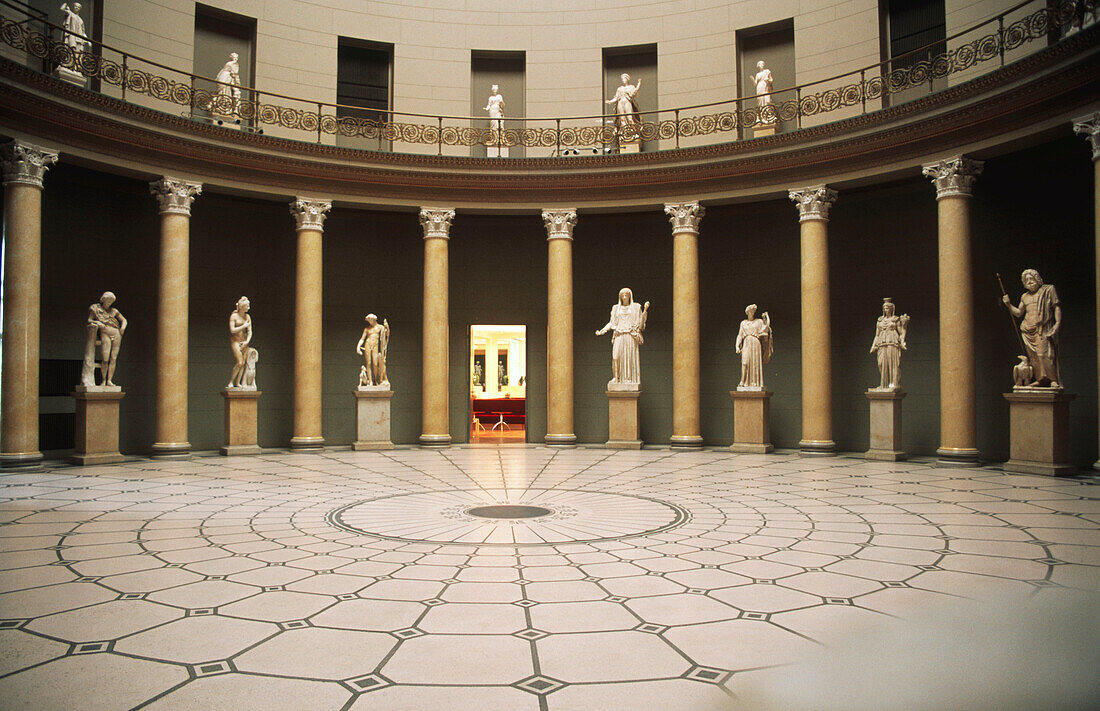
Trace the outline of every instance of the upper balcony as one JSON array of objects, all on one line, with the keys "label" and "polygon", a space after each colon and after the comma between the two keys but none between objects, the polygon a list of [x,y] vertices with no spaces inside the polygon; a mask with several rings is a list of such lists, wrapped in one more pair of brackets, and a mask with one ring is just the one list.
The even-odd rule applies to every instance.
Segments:
[{"label": "upper balcony", "polygon": [[[614,115],[509,117],[504,131],[483,127],[486,118],[385,112],[377,120],[354,115],[353,107],[296,98],[253,87],[221,92],[215,79],[184,72],[101,43],[66,43],[64,30],[31,12],[17,0],[0,0],[0,131],[60,150],[71,160],[145,178],[170,173],[239,193],[283,197],[311,193],[355,205],[412,206],[434,203],[463,208],[518,211],[558,204],[605,209],[657,204],[680,197],[710,201],[765,199],[807,182],[849,186],[916,173],[921,163],[961,151],[987,157],[1068,129],[1069,120],[1095,108],[1100,100],[1100,2],[1030,0],[909,55],[803,85],[775,88],[770,103],[753,97],[643,112],[638,122],[617,126]],[[473,146],[525,148],[524,158],[471,158]],[[368,139],[381,151],[336,146],[337,137]],[[619,150],[641,139],[651,150],[635,154]]]}]

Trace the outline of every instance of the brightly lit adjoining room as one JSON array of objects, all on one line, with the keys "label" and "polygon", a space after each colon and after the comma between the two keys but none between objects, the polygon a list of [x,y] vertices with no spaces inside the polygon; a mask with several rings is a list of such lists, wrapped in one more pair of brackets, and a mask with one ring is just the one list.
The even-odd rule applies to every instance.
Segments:
[{"label": "brightly lit adjoining room", "polygon": [[696,711],[908,711],[1094,708],[1100,698],[1100,348],[1099,339],[1100,5],[1094,0],[706,0],[680,1],[330,0],[0,0],[0,708],[33,709]]}]

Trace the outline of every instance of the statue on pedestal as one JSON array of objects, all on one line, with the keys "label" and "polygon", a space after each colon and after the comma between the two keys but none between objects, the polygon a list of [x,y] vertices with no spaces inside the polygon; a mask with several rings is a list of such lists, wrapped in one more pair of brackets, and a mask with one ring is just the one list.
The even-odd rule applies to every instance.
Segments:
[{"label": "statue on pedestal", "polygon": [[772,331],[769,314],[765,311],[762,318],[756,318],[757,304],[751,304],[745,309],[746,319],[741,322],[735,345],[735,351],[742,356],[742,376],[737,391],[763,391],[763,365],[768,363],[773,353]]},{"label": "statue on pedestal", "polygon": [[364,356],[365,363],[360,372],[360,386],[383,386],[389,384],[386,366],[390,328],[388,324],[388,320],[384,319],[382,324],[378,324],[376,315],[372,313],[365,317],[366,325],[357,344],[357,353]]},{"label": "statue on pedestal", "polygon": [[758,107],[763,107],[773,103],[771,94],[774,82],[772,72],[766,68],[764,61],[757,61],[757,73],[751,77],[755,87],[757,97]]},{"label": "statue on pedestal", "polygon": [[60,9],[65,13],[63,39],[64,44],[75,52],[83,52],[90,43],[87,39],[84,22],[79,14],[82,8],[81,3],[62,3]]},{"label": "statue on pedestal", "polygon": [[1002,300],[1014,318],[1020,318],[1019,330],[1024,351],[1032,370],[1031,379],[1024,387],[1045,387],[1061,389],[1057,348],[1057,335],[1060,328],[1062,315],[1058,296],[1053,285],[1045,284],[1037,271],[1033,269],[1026,269],[1020,276],[1026,291],[1022,296],[1018,306],[1013,306],[1008,295],[1004,293]]},{"label": "statue on pedestal", "polygon": [[612,307],[609,323],[595,332],[597,336],[605,334],[609,330],[613,330],[613,348],[612,355],[613,377],[608,385],[640,385],[640,352],[639,347],[643,342],[642,332],[645,328],[650,301],[643,306],[633,302],[632,291],[628,288],[622,288],[619,293],[619,302]]},{"label": "statue on pedestal", "polygon": [[113,381],[113,377],[115,370],[122,337],[127,327],[127,321],[117,308],[112,307],[117,297],[109,290],[100,297],[99,301],[89,307],[86,323],[87,337],[80,385],[87,387],[95,387],[95,346],[98,339],[100,350],[100,366],[102,378],[102,386],[117,387]]},{"label": "statue on pedestal", "polygon": [[488,99],[487,106],[483,109],[489,112],[490,120],[490,129],[496,131],[503,130],[503,110],[505,103],[498,86],[494,84],[491,88],[492,93]]},{"label": "statue on pedestal", "polygon": [[249,345],[253,335],[252,320],[248,312],[250,308],[250,302],[247,297],[243,296],[237,301],[236,308],[229,318],[230,342],[231,351],[236,361],[227,388],[234,388],[246,390],[256,390],[255,367],[258,360],[258,352]]},{"label": "statue on pedestal", "polygon": [[614,104],[616,108],[616,125],[621,130],[629,126],[636,128],[640,125],[640,110],[636,100],[637,94],[640,90],[641,80],[639,79],[636,85],[630,85],[630,75],[624,72],[621,76],[622,83],[617,89],[614,97],[604,103],[609,105]]},{"label": "statue on pedestal", "polygon": [[215,113],[237,114],[241,95],[239,73],[239,54],[234,52],[229,55],[229,59],[215,77],[218,84],[217,94],[228,98],[228,113],[216,110],[227,104],[215,103]]},{"label": "statue on pedestal", "polygon": [[910,317],[906,314],[895,316],[895,306],[890,298],[883,298],[883,315],[876,320],[876,333],[869,353],[875,354],[880,374],[880,385],[873,390],[886,391],[900,391],[900,374],[901,352],[907,349],[906,338]]}]

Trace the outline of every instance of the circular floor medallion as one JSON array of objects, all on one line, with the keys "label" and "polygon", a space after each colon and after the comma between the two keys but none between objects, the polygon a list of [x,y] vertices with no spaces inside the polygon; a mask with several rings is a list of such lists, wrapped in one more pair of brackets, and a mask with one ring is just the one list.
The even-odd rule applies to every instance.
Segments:
[{"label": "circular floor medallion", "polygon": [[608,540],[656,533],[680,526],[690,518],[687,512],[677,505],[640,496],[572,490],[522,489],[518,490],[454,490],[393,495],[349,504],[330,512],[326,517],[329,523],[345,530],[386,539],[423,543],[444,543],[490,545],[547,545]]}]

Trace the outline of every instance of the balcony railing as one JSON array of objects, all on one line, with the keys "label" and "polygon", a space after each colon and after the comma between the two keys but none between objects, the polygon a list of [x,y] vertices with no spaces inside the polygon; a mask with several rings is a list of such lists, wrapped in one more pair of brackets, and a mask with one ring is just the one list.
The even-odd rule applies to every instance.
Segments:
[{"label": "balcony railing", "polygon": [[773,102],[760,104],[755,96],[640,113],[640,121],[617,125],[614,114],[560,117],[506,117],[505,122],[523,126],[499,130],[476,125],[489,123],[487,118],[370,110],[386,120],[361,117],[363,108],[297,98],[252,87],[240,87],[239,98],[222,90],[215,79],[181,71],[101,43],[88,42],[83,52],[64,43],[64,29],[35,16],[22,3],[0,0],[0,55],[39,71],[67,70],[90,80],[92,88],[130,102],[139,103],[203,122],[229,123],[256,132],[278,126],[282,137],[322,143],[334,136],[367,139],[395,151],[443,153],[446,147],[472,146],[543,149],[558,156],[571,148],[610,154],[622,144],[637,141],[659,141],[659,150],[743,140],[747,129],[768,128],[782,121],[796,129],[873,111],[932,92],[934,82],[952,77],[965,81],[1025,56],[1099,21],[1100,0],[1027,0],[983,22],[929,46],[851,72],[787,88],[773,89]]}]

